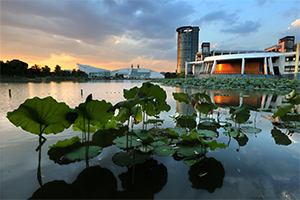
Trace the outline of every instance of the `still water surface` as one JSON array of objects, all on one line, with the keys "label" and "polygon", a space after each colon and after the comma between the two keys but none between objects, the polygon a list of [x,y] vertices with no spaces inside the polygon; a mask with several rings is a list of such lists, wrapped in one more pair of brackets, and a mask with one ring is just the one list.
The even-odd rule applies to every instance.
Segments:
[{"label": "still water surface", "polygon": [[[208,91],[216,103],[222,103],[222,107],[218,109],[223,120],[228,116],[229,110],[226,106],[232,104],[236,106],[242,102],[248,104],[252,109],[250,120],[255,122],[255,126],[263,130],[257,134],[246,134],[248,140],[245,146],[239,146],[237,141],[222,134],[220,129],[220,137],[216,140],[229,146],[225,149],[219,149],[207,153],[206,157],[210,159],[214,165],[219,167],[215,174],[221,173],[221,175],[213,177],[199,184],[192,169],[181,161],[177,161],[170,157],[151,156],[157,161],[157,172],[148,180],[144,180],[145,185],[157,185],[158,189],[151,191],[148,197],[156,199],[300,199],[299,183],[300,163],[300,133],[295,133],[287,136],[292,143],[288,145],[277,145],[271,133],[273,126],[269,118],[271,114],[257,111],[257,108],[276,106],[283,97],[274,95],[238,93],[228,92],[229,96],[223,96],[213,95],[221,91]],[[68,82],[54,83],[0,83],[0,157],[0,193],[0,199],[27,199],[40,187],[36,177],[36,171],[38,163],[38,154],[35,150],[38,145],[38,137],[12,125],[6,118],[6,113],[15,109],[28,98],[52,96],[59,102],[64,102],[72,108],[85,101],[86,96],[92,92],[94,99],[110,101],[113,105],[123,99],[123,90],[142,85],[143,81],[98,81],[83,83]],[[63,180],[70,184],[78,180],[78,176],[86,167],[84,161],[65,165],[59,165],[50,160],[47,154],[48,146],[54,144],[59,140],[70,138],[76,135],[80,136],[81,132],[75,132],[70,128],[57,135],[46,135],[47,140],[42,149],[42,180],[44,184],[56,180]],[[120,150],[116,147],[110,147],[104,149],[100,155],[90,160],[90,166],[100,166],[109,170],[117,180],[117,191],[124,191],[122,181],[127,171],[127,167],[120,167],[113,164],[110,158]],[[172,110],[161,114],[161,118],[165,119],[164,127],[175,127],[172,119],[168,117],[176,112],[186,112],[186,106],[175,101],[172,96],[172,92],[183,92],[194,93],[200,91],[162,86],[167,94],[167,100]],[[11,98],[7,91],[11,88]]]}]

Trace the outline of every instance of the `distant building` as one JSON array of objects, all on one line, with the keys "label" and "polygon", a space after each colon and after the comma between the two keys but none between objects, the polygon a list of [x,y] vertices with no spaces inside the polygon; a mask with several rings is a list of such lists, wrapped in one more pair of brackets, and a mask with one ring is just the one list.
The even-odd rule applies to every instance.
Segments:
[{"label": "distant building", "polygon": [[165,77],[161,74],[153,70],[147,69],[145,69],[141,68],[138,64],[137,68],[133,68],[133,65],[129,68],[120,69],[112,71],[104,69],[93,67],[88,65],[84,65],[77,63],[77,69],[83,71],[88,74],[89,78],[95,79],[107,77],[123,76],[125,78],[144,79],[150,79],[163,78]]},{"label": "distant building", "polygon": [[94,67],[88,65],[84,65],[77,63],[77,67],[79,71],[80,70],[88,74],[88,77],[94,79],[106,77],[110,77],[111,75],[111,74],[110,70],[103,69]]},{"label": "distant building", "polygon": [[[185,72],[185,62],[190,62],[195,60],[195,57],[198,51],[199,44],[199,27],[195,26],[194,27],[190,26],[184,26],[176,29],[178,42],[177,43],[177,73],[184,72]],[[192,72],[192,68],[190,66],[187,70],[187,72]]]},{"label": "distant building", "polygon": [[193,69],[193,74],[197,75],[198,74],[253,74],[276,75],[292,75],[298,70],[295,69],[296,61],[296,45],[294,44],[295,36],[287,36],[279,40],[279,44],[266,49],[264,51],[224,50],[212,50],[208,56],[207,51],[209,48],[209,43],[203,43],[202,45],[201,52],[197,52],[196,58],[194,62],[189,62],[188,67]]},{"label": "distant building", "polygon": [[161,74],[153,70],[141,68],[138,64],[137,68],[127,68],[115,70],[111,72],[111,75],[114,76],[121,75],[125,78],[143,79],[156,79],[163,78],[165,77]]}]

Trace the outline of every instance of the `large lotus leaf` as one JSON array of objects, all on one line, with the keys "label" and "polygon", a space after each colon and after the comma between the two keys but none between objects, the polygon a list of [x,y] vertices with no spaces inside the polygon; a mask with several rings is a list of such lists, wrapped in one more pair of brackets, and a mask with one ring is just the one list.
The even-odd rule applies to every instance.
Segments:
[{"label": "large lotus leaf", "polygon": [[254,127],[246,126],[244,126],[240,129],[245,133],[251,133],[256,134],[262,131],[262,129]]},{"label": "large lotus leaf", "polygon": [[157,156],[166,157],[174,154],[177,151],[171,146],[157,146],[159,147],[155,147],[153,151],[153,153],[157,155]]},{"label": "large lotus leaf", "polygon": [[127,108],[121,108],[119,111],[118,115],[116,116],[116,120],[121,122],[123,123],[127,120],[129,119],[130,115],[130,110]]},{"label": "large lotus leaf", "polygon": [[[117,138],[112,142],[118,147],[124,149],[126,149],[127,145],[126,147],[127,141],[127,137],[125,136]],[[140,146],[142,145],[142,141],[135,136],[129,136],[128,139],[128,146],[130,146],[135,147]]]},{"label": "large lotus leaf", "polygon": [[203,145],[199,144],[189,145],[178,144],[177,147],[178,147],[177,152],[177,153],[187,157],[190,157],[198,155],[205,155],[206,151],[206,149]]},{"label": "large lotus leaf", "polygon": [[205,102],[206,101],[207,103],[211,103],[212,102],[210,96],[208,96],[205,92],[205,91],[202,93],[197,93],[190,95],[197,101]]},{"label": "large lotus leaf", "polygon": [[141,130],[143,131],[139,131],[135,132],[137,137],[139,138],[144,142],[149,144],[150,143],[154,142],[154,139],[152,135],[149,131],[145,130]]},{"label": "large lotus leaf", "polygon": [[182,102],[186,103],[184,104],[188,104],[190,103],[189,96],[187,93],[172,93],[174,99],[181,103]]},{"label": "large lotus leaf", "polygon": [[7,113],[7,117],[11,123],[18,127],[19,126],[24,130],[34,134],[42,134],[40,133],[48,134],[52,133],[56,134],[61,132],[70,127],[77,117],[77,113],[72,113],[71,109],[64,103],[59,103],[51,97],[47,97],[43,99],[36,97],[32,99],[28,99],[15,110]]},{"label": "large lotus leaf", "polygon": [[237,108],[231,107],[230,106],[230,110],[231,118],[236,120],[237,123],[241,124],[245,122],[249,119],[250,115],[250,111],[249,107],[245,104],[242,104],[241,106]]},{"label": "large lotus leaf", "polygon": [[276,144],[280,145],[284,145],[286,146],[291,144],[292,142],[289,138],[288,136],[283,133],[278,129],[275,126],[271,131],[272,136],[274,139]]},{"label": "large lotus leaf", "polygon": [[225,149],[227,147],[225,143],[219,143],[215,140],[204,140],[203,138],[202,142],[206,145],[205,146],[209,147],[211,151],[213,151],[217,148]]},{"label": "large lotus leaf", "polygon": [[119,152],[115,154],[112,158],[113,163],[119,166],[132,166],[135,164],[141,164],[145,162],[149,157],[149,155],[135,150],[131,150],[133,151],[125,152]]},{"label": "large lotus leaf", "polygon": [[150,145],[155,147],[164,146],[166,143],[162,141],[154,141],[156,142],[152,142]]},{"label": "large lotus leaf", "polygon": [[135,120],[137,122],[141,122],[143,120],[142,109],[140,106],[135,106],[131,108],[131,112],[132,116]]},{"label": "large lotus leaf", "polygon": [[278,108],[278,109],[276,113],[273,113],[275,114],[271,117],[275,118],[279,116],[283,116],[287,114],[288,112],[294,108],[294,105],[290,103],[284,103],[276,107]]},{"label": "large lotus leaf", "polygon": [[112,107],[111,103],[107,102],[104,100],[100,101],[96,100],[89,100],[91,101],[87,101],[84,103],[78,104],[80,105],[74,109],[78,113],[78,117],[74,124],[74,128],[75,127],[83,132],[87,132],[88,131],[85,126],[88,124],[95,126],[99,124],[105,125],[112,117],[113,116],[113,112],[109,112],[110,108]]},{"label": "large lotus leaf", "polygon": [[249,139],[248,138],[245,134],[241,133],[240,133],[238,137],[234,137],[234,139],[238,142],[239,146],[245,146],[247,143]]},{"label": "large lotus leaf", "polygon": [[124,89],[123,90],[123,95],[125,99],[131,99],[137,96],[138,92],[139,92],[139,88],[135,87],[131,88],[130,90]]},{"label": "large lotus leaf", "polygon": [[211,111],[219,107],[217,106],[212,103],[208,103],[204,102],[205,103],[201,103],[198,108],[197,110],[201,113],[206,114],[207,114]]},{"label": "large lotus leaf", "polygon": [[[78,123],[73,124],[72,129],[75,131],[85,132],[94,133],[97,129],[97,127],[87,123],[88,122],[78,121],[76,122]],[[97,125],[100,126],[101,126],[99,122]],[[85,123],[85,128],[83,128],[84,126]]]},{"label": "large lotus leaf", "polygon": [[72,137],[72,138],[59,141],[57,143],[50,146],[47,148],[62,147],[67,147],[73,145],[75,142],[80,141],[82,140],[77,136],[74,137]]},{"label": "large lotus leaf", "polygon": [[191,129],[195,128],[197,124],[195,118],[193,117],[187,116],[183,116],[183,115],[179,117],[178,117],[177,121],[177,125],[179,125],[181,127],[187,127],[187,128]]},{"label": "large lotus leaf", "polygon": [[[69,164],[76,161],[72,161],[66,158],[65,155],[72,151],[77,149],[84,145],[81,142],[77,141],[76,136],[75,138],[62,141],[63,142],[57,142],[57,144],[52,145],[47,153],[49,156],[50,160],[52,160],[56,163],[61,164]],[[56,145],[58,146],[62,146],[60,147],[56,147]]]},{"label": "large lotus leaf", "polygon": [[144,82],[142,85],[142,86],[139,91],[139,96],[142,97],[144,96],[140,94],[144,94],[146,96],[151,97],[155,97],[156,101],[161,103],[165,102],[166,98],[166,93],[159,85],[155,85],[149,82]]},{"label": "large lotus leaf", "polygon": [[113,145],[113,140],[124,135],[125,132],[128,131],[128,127],[122,127],[118,129],[109,129],[99,130],[93,134],[92,139],[92,144],[97,146],[104,147],[102,148],[107,147]]},{"label": "large lotus leaf", "polygon": [[149,152],[154,150],[154,147],[150,145],[145,145],[147,146],[139,146],[138,149],[140,151],[143,153],[149,153]]},{"label": "large lotus leaf", "polygon": [[122,101],[119,102],[112,107],[111,107],[109,111],[115,111],[117,109],[123,108],[127,108],[129,109],[133,107],[134,106],[139,103],[139,99],[137,98],[133,98],[135,99],[130,99]]},{"label": "large lotus leaf", "polygon": [[82,146],[77,149],[75,149],[65,155],[66,158],[72,161],[76,161],[85,160],[86,158],[86,152],[88,148],[88,158],[92,158],[100,154],[101,153],[103,148],[98,146]]},{"label": "large lotus leaf", "polygon": [[114,120],[110,120],[104,125],[103,125],[99,123],[96,127],[98,130],[113,129],[117,127],[117,122],[113,119]]}]

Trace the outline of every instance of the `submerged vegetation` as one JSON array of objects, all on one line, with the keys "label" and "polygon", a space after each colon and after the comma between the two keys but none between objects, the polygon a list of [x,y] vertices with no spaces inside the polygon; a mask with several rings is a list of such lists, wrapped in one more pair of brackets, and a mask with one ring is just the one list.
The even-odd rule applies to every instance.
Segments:
[{"label": "submerged vegetation", "polygon": [[[160,174],[154,172],[159,169],[166,172],[165,168],[158,164],[151,156],[170,157],[183,162],[190,167],[190,178],[194,188],[204,188],[211,192],[221,186],[225,174],[222,164],[213,158],[207,158],[206,154],[217,149],[225,149],[229,144],[232,138],[238,142],[239,146],[243,146],[247,143],[248,139],[245,133],[259,133],[262,129],[244,125],[253,123],[249,121],[250,113],[249,107],[243,103],[240,107],[230,107],[230,117],[225,121],[221,121],[219,117],[213,118],[212,114],[218,106],[214,104],[205,92],[189,95],[185,93],[173,93],[173,97],[176,101],[189,105],[190,109],[194,109],[196,114],[189,115],[189,111],[185,113],[177,113],[171,116],[174,120],[176,126],[164,128],[158,128],[165,120],[159,117],[161,112],[171,110],[166,101],[166,92],[159,86],[145,81],[141,87],[135,87],[128,90],[124,89],[124,100],[114,105],[104,100],[100,101],[92,99],[92,95],[87,96],[86,102],[79,104],[74,110],[64,103],[59,103],[51,97],[41,99],[37,97],[25,101],[18,109],[7,113],[7,118],[16,126],[20,126],[24,131],[39,135],[39,150],[38,180],[42,187],[40,157],[41,148],[45,141],[43,134],[58,134],[72,125],[73,130],[83,132],[81,137],[75,136],[69,139],[62,140],[49,147],[48,154],[50,159],[59,164],[64,165],[80,161],[85,161],[87,170],[81,173],[88,173],[92,181],[94,179],[91,170],[106,174],[109,190],[105,190],[95,196],[85,193],[80,185],[84,186],[88,182],[79,175],[77,180],[72,185],[79,186],[77,198],[149,198],[166,183],[166,173]],[[300,97],[298,92],[294,91],[286,97],[286,102],[274,110],[263,110],[263,112],[274,112],[273,118],[277,120],[271,133],[275,140],[276,144],[289,145],[290,139],[275,126],[287,128],[289,133],[300,132],[300,122],[293,119],[300,116],[295,111],[299,109]],[[112,161],[115,165],[128,167],[128,172],[119,176],[125,187],[124,191],[116,193],[116,180],[112,173],[101,167],[89,167],[89,159],[98,156],[107,147],[114,145],[121,150],[113,155]],[[163,178],[163,182],[155,187],[142,187],[147,185],[147,181],[143,181],[146,170],[150,177],[159,179]],[[218,142],[218,138],[221,133],[229,137],[228,144]],[[55,183],[56,187],[55,191],[62,186],[67,188],[72,186],[63,181]],[[40,198],[41,189],[34,194],[33,198]],[[136,192],[143,189],[144,193],[139,196]],[[213,176],[218,176],[217,181],[210,180]],[[42,188],[50,187],[51,183],[46,183]],[[205,186],[203,182],[210,182],[211,186]],[[147,191],[151,188],[154,191]]]},{"label": "submerged vegetation", "polygon": [[282,92],[285,94],[291,92],[292,90],[296,90],[300,91],[300,80],[292,79],[294,80],[284,79],[279,79],[257,78],[250,78],[246,79],[240,78],[231,78],[212,77],[208,78],[191,78],[169,79],[157,79],[152,82],[161,83],[166,86],[185,87],[194,87],[208,89],[218,89],[225,90],[229,89],[240,90],[270,90],[278,92]]}]

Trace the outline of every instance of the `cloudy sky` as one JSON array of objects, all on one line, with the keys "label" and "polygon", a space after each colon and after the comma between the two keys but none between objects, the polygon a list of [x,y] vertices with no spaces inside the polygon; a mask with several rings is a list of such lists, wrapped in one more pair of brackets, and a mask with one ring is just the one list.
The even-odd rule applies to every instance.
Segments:
[{"label": "cloudy sky", "polygon": [[296,42],[300,42],[300,5],[299,0],[177,0],[171,1],[167,0],[1,0],[0,5],[1,11],[0,59],[4,61],[15,59],[19,59],[26,62],[31,66],[34,64],[47,65],[53,69],[58,64],[64,69],[75,69],[77,63],[113,70],[139,64],[143,68],[148,68],[158,71],[167,71],[174,72],[177,64],[177,51],[176,28],[188,25],[200,27],[199,42],[211,42],[211,49],[244,50],[263,50],[278,43],[278,39],[285,36],[292,35],[296,36]]}]

